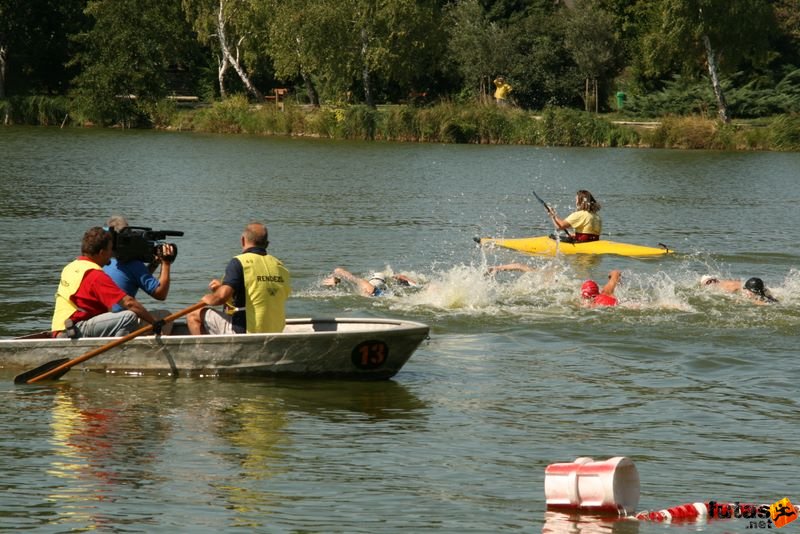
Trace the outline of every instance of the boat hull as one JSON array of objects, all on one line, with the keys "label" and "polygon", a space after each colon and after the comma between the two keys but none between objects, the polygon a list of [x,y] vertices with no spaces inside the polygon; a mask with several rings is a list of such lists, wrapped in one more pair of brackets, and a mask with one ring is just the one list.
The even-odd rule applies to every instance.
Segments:
[{"label": "boat hull", "polygon": [[606,254],[611,254],[634,257],[659,256],[673,252],[665,247],[653,247],[603,240],[590,242],[574,243],[559,242],[547,236],[538,236],[536,237],[504,239],[498,238],[483,238],[479,240],[480,245],[491,245],[531,254],[553,256],[560,254],[570,255],[579,254],[599,255]]},{"label": "boat hull", "polygon": [[[72,369],[112,373],[187,376],[210,375],[319,377],[378,380],[391,378],[402,368],[423,340],[427,339],[429,331],[428,325],[405,320],[349,318],[325,319],[289,319],[283,333],[196,336],[181,334],[186,328],[178,323],[174,331],[180,335],[160,336],[141,336],[77,365]],[[59,358],[75,358],[108,343],[111,338],[47,339],[16,338],[0,340],[0,369],[30,369]]]}]

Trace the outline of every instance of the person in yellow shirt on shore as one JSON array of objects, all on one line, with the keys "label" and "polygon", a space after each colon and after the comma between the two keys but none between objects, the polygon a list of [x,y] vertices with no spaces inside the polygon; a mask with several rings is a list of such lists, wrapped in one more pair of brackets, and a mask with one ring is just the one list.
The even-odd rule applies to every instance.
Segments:
[{"label": "person in yellow shirt on shore", "polygon": [[513,90],[512,86],[507,83],[504,77],[500,76],[493,81],[496,88],[494,95],[495,100],[498,105],[508,105],[509,103],[508,99],[509,95]]}]

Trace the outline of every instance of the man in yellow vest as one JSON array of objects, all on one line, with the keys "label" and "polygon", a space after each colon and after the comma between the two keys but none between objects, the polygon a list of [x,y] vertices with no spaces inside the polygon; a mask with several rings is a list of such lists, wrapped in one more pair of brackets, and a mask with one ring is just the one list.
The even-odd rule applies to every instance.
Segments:
[{"label": "man in yellow vest", "polygon": [[[133,297],[127,295],[101,268],[108,264],[113,254],[113,238],[110,232],[100,227],[93,227],[84,234],[81,247],[81,255],[62,270],[59,286],[55,296],[56,302],[51,327],[54,336],[85,337],[99,337],[127,335],[140,327],[139,319],[153,324],[155,333],[159,334],[164,323],[149,312]],[[118,304],[124,309],[119,312],[111,312],[112,307]]]},{"label": "man in yellow vest", "polygon": [[187,315],[187,324],[192,335],[282,332],[285,325],[285,303],[291,291],[290,274],[281,261],[267,253],[268,239],[268,230],[261,222],[251,222],[245,228],[241,236],[242,254],[230,259],[223,280],[214,279],[209,284],[210,293],[200,299],[209,306],[225,305],[222,312],[207,307]]}]

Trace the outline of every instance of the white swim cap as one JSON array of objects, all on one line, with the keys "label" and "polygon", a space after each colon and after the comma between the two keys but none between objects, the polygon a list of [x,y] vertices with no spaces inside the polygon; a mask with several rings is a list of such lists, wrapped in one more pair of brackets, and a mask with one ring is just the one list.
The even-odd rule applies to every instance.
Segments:
[{"label": "white swim cap", "polygon": [[369,278],[369,283],[374,287],[379,288],[377,289],[382,289],[386,287],[386,283],[385,276],[381,272],[376,272],[372,274],[370,280]]}]

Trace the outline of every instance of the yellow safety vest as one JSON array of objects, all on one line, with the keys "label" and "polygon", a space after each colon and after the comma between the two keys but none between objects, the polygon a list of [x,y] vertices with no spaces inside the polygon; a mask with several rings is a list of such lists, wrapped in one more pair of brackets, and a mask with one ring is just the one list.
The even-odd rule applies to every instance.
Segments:
[{"label": "yellow safety vest", "polygon": [[78,308],[71,298],[78,290],[85,275],[89,270],[96,269],[103,270],[99,265],[91,261],[78,259],[67,265],[62,271],[59,285],[55,297],[55,308],[51,326],[51,331],[61,331],[65,329],[65,321],[71,317]]},{"label": "yellow safety vest", "polygon": [[[291,291],[289,272],[278,259],[270,255],[262,255],[249,252],[236,256],[243,268],[245,291],[246,333],[257,333],[282,332],[285,326],[285,302]],[[233,303],[229,302],[226,307],[235,312],[242,310],[235,308]]]}]

